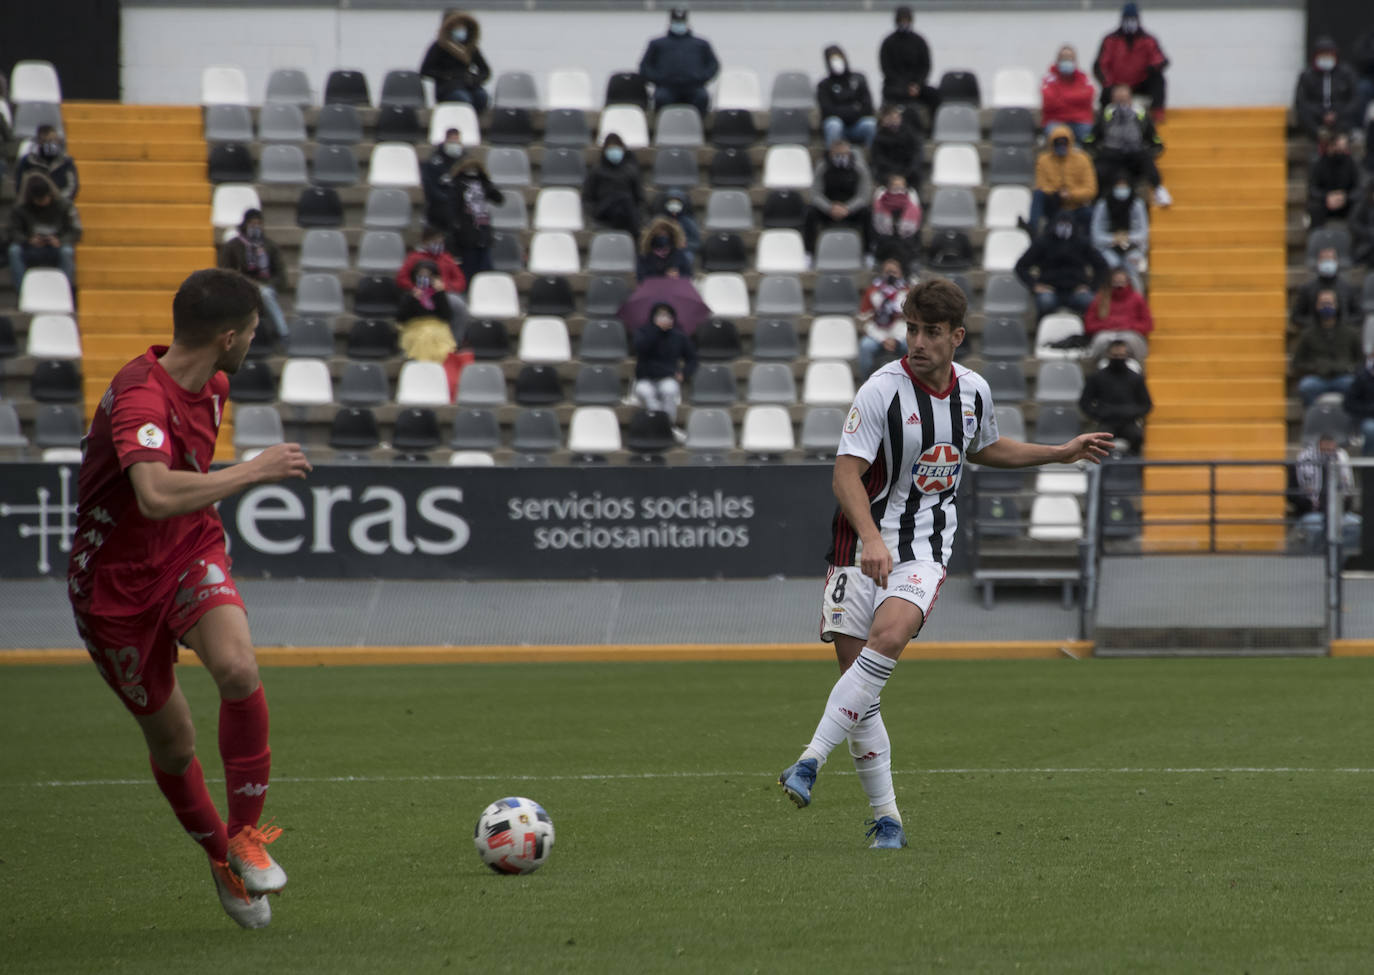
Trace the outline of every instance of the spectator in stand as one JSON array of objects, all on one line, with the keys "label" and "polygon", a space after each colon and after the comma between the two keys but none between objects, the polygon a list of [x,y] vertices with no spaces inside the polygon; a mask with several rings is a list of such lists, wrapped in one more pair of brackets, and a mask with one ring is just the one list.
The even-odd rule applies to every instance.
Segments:
[{"label": "spectator in stand", "polygon": [[693,34],[688,26],[688,13],[686,7],[676,7],[671,10],[668,33],[650,42],[639,64],[639,75],[654,85],[653,102],[656,111],[670,104],[691,104],[705,117],[709,107],[709,96],[705,86],[719,73],[720,66],[710,42]]},{"label": "spectator in stand", "polygon": [[1101,256],[1085,237],[1076,233],[1073,219],[1069,213],[1061,211],[1047,227],[1046,231],[1035,239],[1015,265],[1015,274],[1033,294],[1039,317],[1066,306],[1082,316],[1093,301],[1096,290],[1107,277],[1108,269]]},{"label": "spectator in stand", "polygon": [[1149,244],[1149,218],[1145,203],[1135,193],[1130,178],[1124,171],[1116,175],[1109,191],[1094,204],[1090,230],[1092,242],[1110,268],[1123,268],[1130,277],[1132,286],[1137,290],[1143,290],[1142,275],[1147,265],[1147,255]]},{"label": "spectator in stand", "polygon": [[1143,360],[1148,354],[1147,337],[1153,329],[1152,316],[1147,302],[1142,294],[1133,288],[1126,271],[1121,267],[1111,271],[1109,285],[1101,290],[1084,315],[1084,330],[1090,340],[1089,355],[1092,359],[1100,358],[1115,342],[1125,342],[1135,360]]},{"label": "spectator in stand", "polygon": [[10,242],[8,253],[12,287],[18,291],[28,267],[60,267],[75,291],[74,247],[81,237],[82,228],[78,212],[70,200],[60,194],[45,174],[31,171],[24,180],[17,200],[10,210]]},{"label": "spectator in stand", "polygon": [[485,112],[490,99],[483,86],[491,77],[492,72],[479,47],[480,27],[476,19],[463,11],[450,11],[443,16],[438,36],[427,51],[420,69],[422,75],[434,81],[436,102],[465,102],[471,104],[477,113]]},{"label": "spectator in stand", "polygon": [[449,237],[449,250],[456,255],[464,275],[469,283],[476,274],[492,269],[491,254],[491,205],[504,202],[504,192],[494,185],[483,165],[476,158],[465,158],[454,167],[451,177],[452,188],[451,229]]},{"label": "spectator in stand", "polygon": [[1169,207],[1173,199],[1164,186],[1155,160],[1164,150],[1149,115],[1133,106],[1129,87],[1117,84],[1111,91],[1111,102],[1104,107],[1088,139],[1087,147],[1094,152],[1099,185],[1107,185],[1116,172],[1124,170],[1133,184],[1145,180],[1153,188],[1155,205]]},{"label": "spectator in stand", "polygon": [[1141,27],[1138,5],[1134,1],[1123,4],[1121,21],[1118,29],[1104,37],[1093,65],[1093,73],[1102,87],[1101,102],[1105,105],[1111,97],[1110,90],[1118,84],[1125,84],[1133,94],[1146,96],[1151,101],[1151,114],[1156,122],[1163,121],[1166,98],[1166,84],[1163,72],[1170,64],[1156,38]]},{"label": "spectator in stand", "polygon": [[74,202],[79,189],[78,173],[74,160],[65,151],[61,137],[52,125],[44,124],[39,127],[28,152],[18,160],[15,173],[16,193],[28,172],[40,172],[47,176],[61,195]]},{"label": "spectator in stand", "polygon": [[1345,394],[1343,404],[1345,411],[1359,428],[1363,439],[1363,447],[1362,452],[1364,456],[1374,456],[1374,350],[1366,350],[1368,353],[1361,367],[1356,371],[1350,387]]},{"label": "spectator in stand", "polygon": [[637,265],[637,279],[642,282],[647,278],[658,277],[674,277],[691,278],[693,271],[693,265],[685,250],[685,235],[677,222],[665,217],[658,217],[651,221],[641,237]]},{"label": "spectator in stand", "polygon": [[634,341],[637,358],[633,395],[649,410],[667,413],[674,426],[674,435],[680,442],[685,441],[685,434],[675,426],[682,397],[682,384],[692,376],[698,365],[694,344],[678,324],[676,313],[670,305],[661,302],[651,310],[650,319],[635,333]]},{"label": "spectator in stand", "polygon": [[1352,56],[1353,66],[1357,72],[1358,109],[1356,117],[1362,120],[1367,115],[1369,103],[1374,102],[1374,29],[1366,32],[1357,38]]},{"label": "spectator in stand", "polygon": [[262,298],[262,308],[273,334],[268,337],[284,341],[288,336],[288,326],[279,303],[278,294],[287,288],[286,268],[278,244],[266,237],[262,210],[250,208],[244,212],[236,235],[223,243],[218,256],[218,267],[237,271],[258,285]]},{"label": "spectator in stand", "polygon": [[1318,292],[1316,304],[1317,323],[1304,329],[1297,340],[1290,363],[1291,374],[1298,377],[1297,390],[1305,407],[1309,406],[1321,395],[1328,393],[1345,394],[1353,383],[1355,370],[1364,359],[1359,331],[1343,321],[1335,291],[1326,290]]},{"label": "spectator in stand", "polygon": [[1332,136],[1325,151],[1312,166],[1309,176],[1309,190],[1308,211],[1311,229],[1321,227],[1330,219],[1343,219],[1350,213],[1361,179],[1359,167],[1351,155],[1349,135],[1342,133]]},{"label": "spectator in stand", "polygon": [[445,245],[445,233],[441,228],[431,225],[427,225],[422,228],[420,239],[415,249],[408,254],[396,277],[398,285],[406,291],[414,287],[413,273],[416,265],[426,261],[434,264],[445,292],[451,295],[461,294],[467,290],[467,283],[463,271],[456,261],[447,251]]},{"label": "spectator in stand", "polygon": [[888,104],[879,111],[879,124],[869,151],[869,159],[874,179],[885,184],[892,175],[902,175],[909,186],[920,186],[923,174],[923,149],[919,131],[904,120],[903,110],[899,105]]},{"label": "spectator in stand", "polygon": [[1081,412],[1097,424],[1098,428],[1125,442],[1130,454],[1139,456],[1144,446],[1145,418],[1152,409],[1152,401],[1143,376],[1131,367],[1129,347],[1125,341],[1117,340],[1108,345],[1106,365],[1087,376],[1078,406]]},{"label": "spectator in stand", "polygon": [[685,241],[684,251],[689,264],[694,266],[696,255],[701,245],[700,229],[695,217],[695,211],[688,193],[683,187],[671,187],[662,193],[651,210],[652,216],[664,216],[681,228]]},{"label": "spectator in stand", "polygon": [[[1358,193],[1356,202],[1350,210],[1347,225],[1352,237],[1352,259],[1355,264],[1374,269],[1374,177],[1366,179],[1365,184]],[[1374,147],[1369,147],[1367,142],[1368,157],[1374,155]]]},{"label": "spectator in stand", "polygon": [[1050,146],[1037,157],[1028,231],[1033,235],[1040,232],[1042,220],[1053,219],[1061,213],[1067,214],[1080,228],[1086,229],[1091,219],[1091,207],[1098,194],[1098,181],[1092,160],[1085,151],[1073,145],[1073,134],[1069,126],[1062,124],[1051,129],[1049,135]]},{"label": "spectator in stand", "polygon": [[921,228],[923,213],[918,196],[914,190],[909,189],[905,177],[895,173],[875,191],[872,206],[871,235],[871,248],[875,258],[880,261],[894,260],[899,263],[904,274],[914,267],[919,254]]},{"label": "spectator in stand", "polygon": [[396,315],[400,330],[399,342],[406,358],[442,363],[458,348],[451,325],[454,314],[438,263],[426,256],[410,266],[411,276],[410,285],[401,293]]},{"label": "spectator in stand", "polygon": [[1046,135],[1059,125],[1067,125],[1081,145],[1092,130],[1095,119],[1095,88],[1090,77],[1079,69],[1075,47],[1064,44],[1060,49],[1056,60],[1042,80],[1042,121]]},{"label": "spectator in stand", "polygon": [[1338,47],[1330,36],[1322,36],[1315,42],[1312,64],[1299,75],[1295,91],[1294,108],[1298,127],[1320,144],[1337,133],[1348,133],[1360,127],[1363,121],[1359,91],[1359,80],[1354,70],[1340,61]]},{"label": "spectator in stand", "polygon": [[1319,250],[1316,256],[1316,275],[1301,285],[1296,292],[1290,315],[1291,322],[1300,329],[1315,324],[1317,320],[1316,308],[1318,294],[1322,291],[1331,291],[1335,293],[1341,318],[1348,322],[1359,321],[1361,314],[1361,289],[1345,281],[1340,275],[1340,265],[1338,252],[1333,246]]},{"label": "spectator in stand", "polygon": [[1354,483],[1348,454],[1331,434],[1325,432],[1313,443],[1305,445],[1295,459],[1294,475],[1297,488],[1294,498],[1294,509],[1298,519],[1297,536],[1300,544],[1311,551],[1320,552],[1326,548],[1327,478],[1329,473],[1337,478],[1337,489],[1341,496],[1342,513],[1341,540],[1344,548],[1351,551],[1359,550],[1362,521],[1360,515],[1350,510],[1354,494]]},{"label": "spectator in stand", "polygon": [[854,152],[848,142],[841,140],[834,143],[816,166],[811,193],[811,206],[808,210],[804,231],[805,245],[808,253],[813,253],[818,235],[822,230],[845,226],[866,233],[867,211],[873,191],[872,179],[866,164],[860,155]]},{"label": "spectator in stand", "polygon": [[838,45],[830,45],[823,50],[828,74],[817,84],[817,100],[822,121],[821,128],[827,149],[841,139],[861,144],[867,149],[873,142],[877,127],[872,100],[865,76],[849,69],[847,57]]},{"label": "spectator in stand", "polygon": [[464,158],[465,152],[460,131],[456,128],[449,128],[446,132],[444,141],[436,145],[422,169],[421,176],[425,207],[425,220],[427,224],[441,228],[447,232],[452,228],[454,200],[452,175],[457,165]]},{"label": "spectator in stand", "polygon": [[644,197],[637,160],[627,149],[621,137],[613,132],[606,135],[598,165],[587,174],[583,189],[583,200],[594,219],[605,226],[638,236]]},{"label": "spectator in stand", "polygon": [[[905,109],[906,120],[917,135],[929,131],[940,102],[939,88],[928,84],[932,65],[930,48],[924,37],[913,30],[913,15],[910,7],[904,5],[895,8],[895,30],[884,39],[879,50],[879,64],[883,75],[882,100]],[[919,108],[924,108],[927,119],[920,118]]]},{"label": "spectator in stand", "polygon": [[879,356],[894,359],[905,353],[906,323],[902,308],[908,291],[906,272],[901,263],[893,258],[883,261],[880,274],[865,292],[859,308],[858,321],[865,331],[859,342],[859,381],[867,378],[877,366]]}]

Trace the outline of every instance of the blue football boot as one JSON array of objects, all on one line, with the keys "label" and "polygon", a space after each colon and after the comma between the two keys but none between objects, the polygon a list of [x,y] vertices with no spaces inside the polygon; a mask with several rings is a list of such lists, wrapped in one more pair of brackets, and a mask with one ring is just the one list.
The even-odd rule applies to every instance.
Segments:
[{"label": "blue football boot", "polygon": [[865,836],[874,837],[869,849],[899,849],[907,846],[907,840],[901,823],[892,817],[884,816],[874,821],[870,819],[871,827],[867,832]]},{"label": "blue football boot", "polygon": [[782,771],[778,780],[784,791],[799,809],[809,805],[811,799],[811,790],[814,785],[818,771],[818,762],[814,759],[803,759]]}]

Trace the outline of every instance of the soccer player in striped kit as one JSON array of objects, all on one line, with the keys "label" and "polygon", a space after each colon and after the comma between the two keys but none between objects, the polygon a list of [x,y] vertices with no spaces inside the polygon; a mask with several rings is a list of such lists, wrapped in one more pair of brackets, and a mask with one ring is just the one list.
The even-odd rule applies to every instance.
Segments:
[{"label": "soccer player in striped kit", "polygon": [[965,459],[988,467],[1021,468],[1051,463],[1100,462],[1112,442],[1110,433],[1087,433],[1058,446],[1030,444],[998,436],[989,384],[978,374],[953,362],[954,353],[965,337],[966,297],[953,282],[935,277],[911,289],[902,310],[907,323],[907,355],[878,369],[859,390],[845,424],[834,468],[833,487],[838,503],[822,604],[821,639],[834,643],[842,674],[831,690],[816,731],[797,761],[782,772],[778,783],[799,808],[809,805],[818,770],[834,748],[847,739],[859,778],[873,808],[872,849],[899,849],[907,844],[892,782],[889,738],[880,712],[880,694],[905,646],[918,633],[937,599],[956,530],[955,498]]}]

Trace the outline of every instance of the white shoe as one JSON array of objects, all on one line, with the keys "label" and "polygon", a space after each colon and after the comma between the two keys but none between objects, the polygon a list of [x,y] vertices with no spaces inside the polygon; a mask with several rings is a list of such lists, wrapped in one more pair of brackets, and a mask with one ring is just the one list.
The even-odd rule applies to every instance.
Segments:
[{"label": "white shoe", "polygon": [[227,863],[210,860],[212,875],[222,907],[229,916],[244,929],[259,929],[267,927],[271,920],[271,908],[266,896],[250,896],[246,891],[242,881]]},{"label": "white shoe", "polygon": [[287,884],[287,874],[265,849],[266,845],[275,841],[283,831],[277,827],[262,828],[246,826],[228,841],[228,862],[231,869],[242,879],[245,890],[250,895],[259,895],[278,892]]},{"label": "white shoe", "polygon": [[1173,203],[1172,196],[1164,186],[1160,185],[1154,190],[1154,200],[1157,206],[1167,208]]}]

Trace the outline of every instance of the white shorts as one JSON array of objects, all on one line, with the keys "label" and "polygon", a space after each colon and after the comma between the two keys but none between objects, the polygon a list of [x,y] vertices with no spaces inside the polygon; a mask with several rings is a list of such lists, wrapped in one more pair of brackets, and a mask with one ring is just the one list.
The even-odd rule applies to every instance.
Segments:
[{"label": "white shorts", "polygon": [[834,634],[842,634],[862,639],[867,639],[877,609],[887,598],[900,598],[915,605],[921,610],[923,621],[928,619],[946,575],[945,566],[927,561],[910,561],[893,566],[886,588],[881,588],[857,566],[831,566],[827,573],[823,592],[820,637],[823,642],[834,642]]}]

